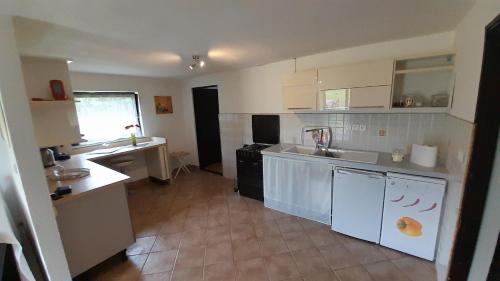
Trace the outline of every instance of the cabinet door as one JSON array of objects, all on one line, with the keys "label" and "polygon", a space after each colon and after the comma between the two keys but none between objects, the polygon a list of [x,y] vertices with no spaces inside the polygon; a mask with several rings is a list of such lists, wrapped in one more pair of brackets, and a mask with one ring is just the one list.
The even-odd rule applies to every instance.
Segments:
[{"label": "cabinet door", "polygon": [[304,161],[287,158],[264,156],[264,203],[266,207],[297,216],[313,220],[330,225],[331,223],[331,200],[332,178],[332,166],[328,164],[320,163],[312,161]]},{"label": "cabinet door", "polygon": [[355,108],[389,108],[390,102],[391,86],[375,86],[377,87],[372,87],[354,88],[350,89],[349,108]]},{"label": "cabinet door", "polygon": [[301,86],[283,86],[283,105],[285,110],[316,110],[316,105],[317,85],[303,85]]},{"label": "cabinet door", "polygon": [[381,60],[383,61],[378,61],[331,67],[318,70],[318,81],[320,90],[335,89],[361,87],[391,85],[393,77],[393,60]]},{"label": "cabinet door", "polygon": [[309,85],[313,85],[317,83],[317,69],[310,69],[312,70],[302,71],[297,72],[287,75],[284,79],[282,85],[285,86],[296,86]]}]

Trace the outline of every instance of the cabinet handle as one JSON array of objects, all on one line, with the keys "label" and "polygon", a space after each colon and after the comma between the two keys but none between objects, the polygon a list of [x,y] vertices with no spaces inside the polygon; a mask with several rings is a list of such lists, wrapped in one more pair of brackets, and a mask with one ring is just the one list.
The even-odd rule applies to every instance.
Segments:
[{"label": "cabinet handle", "polygon": [[308,109],[313,109],[310,107],[291,107],[290,109],[290,107],[287,109],[291,110],[295,110]]}]

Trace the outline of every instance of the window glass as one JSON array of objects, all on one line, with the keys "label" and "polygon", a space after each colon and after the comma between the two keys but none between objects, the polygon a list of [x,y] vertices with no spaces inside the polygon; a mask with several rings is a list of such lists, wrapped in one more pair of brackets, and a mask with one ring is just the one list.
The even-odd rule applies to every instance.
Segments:
[{"label": "window glass", "polygon": [[80,131],[84,139],[90,143],[108,141],[130,137],[131,133],[136,133],[137,137],[142,135],[141,128],[134,127],[129,129],[124,128],[129,125],[140,125],[140,121],[137,97],[136,93],[107,93],[99,92],[95,93],[87,92],[76,92],[74,93]]},{"label": "window glass", "polygon": [[324,109],[348,109],[349,107],[349,90],[347,89],[338,89],[334,90],[328,90],[324,91]]}]

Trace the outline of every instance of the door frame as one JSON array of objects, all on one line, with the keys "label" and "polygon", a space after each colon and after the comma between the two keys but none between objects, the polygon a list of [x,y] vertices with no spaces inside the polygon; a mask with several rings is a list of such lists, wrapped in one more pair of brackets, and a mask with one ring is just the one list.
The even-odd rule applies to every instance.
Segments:
[{"label": "door frame", "polygon": [[491,40],[500,40],[498,38],[487,40],[496,33],[500,33],[500,14],[493,21],[486,26],[485,33],[484,49],[477,104],[474,123],[473,138],[467,173],[465,179],[464,191],[459,216],[459,220],[448,273],[448,280],[458,281],[467,280],[472,264],[477,243],[487,197],[490,186],[490,182],[495,156],[500,120],[498,111],[500,83],[496,82],[500,74],[500,55]]},{"label": "door frame", "polygon": [[[217,94],[218,102],[219,104],[219,87],[216,83],[212,85],[203,86],[197,87],[192,87],[191,90],[191,95],[193,107],[193,117],[195,125],[194,132],[195,132],[196,148],[198,160],[199,168],[204,171],[205,171],[219,175],[223,176],[223,172],[220,173],[209,170],[202,168],[201,169],[199,158],[200,157],[198,147],[198,138],[197,133],[198,135],[196,124],[196,115],[194,103],[194,94],[195,89],[210,89],[215,87],[217,90]],[[221,148],[221,164],[223,168],[222,153],[222,144],[220,132],[220,122],[219,124],[219,141]],[[220,105],[219,108],[219,113],[217,114],[220,114]]]}]

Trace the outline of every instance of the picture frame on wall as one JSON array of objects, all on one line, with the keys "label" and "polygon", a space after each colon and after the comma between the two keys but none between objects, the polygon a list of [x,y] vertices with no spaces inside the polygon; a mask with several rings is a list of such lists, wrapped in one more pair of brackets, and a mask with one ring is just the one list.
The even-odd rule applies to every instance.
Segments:
[{"label": "picture frame on wall", "polygon": [[55,99],[53,100],[67,100],[67,97],[64,88],[63,81],[59,80],[50,80],[50,86],[53,98]]},{"label": "picture frame on wall", "polygon": [[173,113],[172,97],[170,96],[154,96],[154,100],[155,104],[156,114],[169,114]]}]

